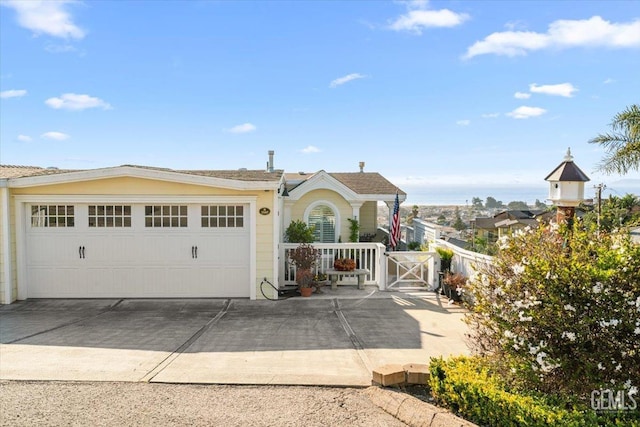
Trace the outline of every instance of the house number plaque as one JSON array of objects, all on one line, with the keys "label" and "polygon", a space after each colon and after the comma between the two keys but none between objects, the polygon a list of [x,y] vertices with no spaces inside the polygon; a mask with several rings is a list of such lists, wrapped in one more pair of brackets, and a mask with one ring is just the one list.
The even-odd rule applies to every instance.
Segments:
[{"label": "house number plaque", "polygon": [[270,213],[270,209],[266,207],[264,207],[259,209],[259,213],[262,215],[268,215]]}]

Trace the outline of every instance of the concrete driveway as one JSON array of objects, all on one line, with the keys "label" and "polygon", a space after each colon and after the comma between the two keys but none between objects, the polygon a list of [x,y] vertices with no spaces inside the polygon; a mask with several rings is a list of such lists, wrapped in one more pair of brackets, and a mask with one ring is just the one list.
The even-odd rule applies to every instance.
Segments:
[{"label": "concrete driveway", "polygon": [[272,302],[235,299],[186,299],[168,300],[136,299],[112,300],[30,300],[0,307],[0,379],[29,380],[140,381],[182,383],[315,385],[367,386],[371,384],[371,369],[387,363],[427,363],[431,356],[469,353],[463,337],[467,329],[462,320],[464,310],[441,299],[432,292],[380,292],[369,290],[354,296],[341,297],[339,293]]}]

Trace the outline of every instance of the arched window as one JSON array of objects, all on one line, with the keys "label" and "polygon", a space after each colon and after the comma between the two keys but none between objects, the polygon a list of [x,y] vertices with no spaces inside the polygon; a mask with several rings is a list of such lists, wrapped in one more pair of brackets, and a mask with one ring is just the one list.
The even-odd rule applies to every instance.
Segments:
[{"label": "arched window", "polygon": [[308,224],[315,227],[315,241],[321,243],[335,243],[335,237],[336,219],[334,211],[328,206],[324,205],[318,205],[311,210],[308,217]]}]

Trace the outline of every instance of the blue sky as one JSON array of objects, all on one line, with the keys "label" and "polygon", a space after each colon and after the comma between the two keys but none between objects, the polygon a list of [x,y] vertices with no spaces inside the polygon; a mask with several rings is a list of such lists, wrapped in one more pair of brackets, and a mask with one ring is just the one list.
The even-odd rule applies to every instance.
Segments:
[{"label": "blue sky", "polygon": [[366,171],[378,171],[408,192],[427,187],[543,186],[545,176],[559,164],[570,146],[576,162],[593,180],[614,185],[621,179],[640,179],[640,175],[603,176],[593,171],[604,153],[586,141],[608,129],[613,116],[640,99],[640,1],[275,1],[85,1],[0,1],[0,163],[82,169],[131,164],[187,169],[264,168],[268,149],[276,150],[275,165],[288,171],[358,171],[358,161],[366,161]]}]

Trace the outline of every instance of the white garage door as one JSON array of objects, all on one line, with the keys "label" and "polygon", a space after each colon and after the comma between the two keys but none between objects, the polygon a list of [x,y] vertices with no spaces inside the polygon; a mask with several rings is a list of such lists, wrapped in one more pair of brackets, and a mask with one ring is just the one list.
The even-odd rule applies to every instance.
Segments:
[{"label": "white garage door", "polygon": [[244,204],[175,204],[157,203],[135,204],[66,203],[62,204],[32,203],[27,206],[27,293],[29,298],[151,297],[250,297],[250,260],[249,207]]}]

